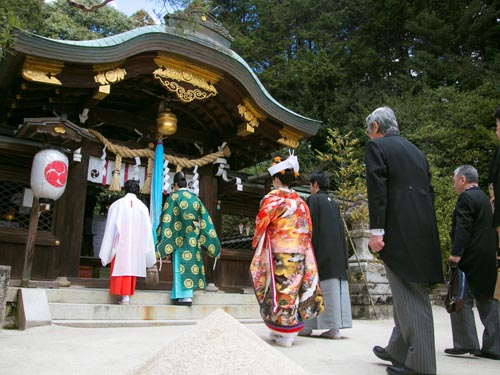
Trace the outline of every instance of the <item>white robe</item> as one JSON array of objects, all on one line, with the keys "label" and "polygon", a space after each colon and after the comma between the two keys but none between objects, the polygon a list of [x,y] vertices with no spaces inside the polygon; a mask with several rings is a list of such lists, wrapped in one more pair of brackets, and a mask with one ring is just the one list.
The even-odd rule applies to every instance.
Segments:
[{"label": "white robe", "polygon": [[146,277],[146,267],[150,267],[156,263],[155,248],[153,239],[153,235],[150,217],[147,207],[133,194],[129,193],[124,197],[116,201],[109,207],[105,231],[102,242],[99,255],[103,266],[107,266],[115,257],[115,261],[112,276],[131,276]]}]

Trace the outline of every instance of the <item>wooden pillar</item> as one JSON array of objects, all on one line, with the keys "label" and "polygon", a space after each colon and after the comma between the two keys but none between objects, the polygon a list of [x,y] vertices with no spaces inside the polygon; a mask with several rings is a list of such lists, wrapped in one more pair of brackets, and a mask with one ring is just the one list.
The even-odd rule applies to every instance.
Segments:
[{"label": "wooden pillar", "polygon": [[[218,194],[217,190],[218,182],[217,177],[214,176],[213,168],[212,164],[199,169],[200,179],[200,198],[207,209],[214,223],[218,235],[220,240],[222,225],[222,217],[220,211],[220,206],[217,201]],[[213,270],[214,259],[210,257],[204,251],[203,258],[205,267],[207,283],[217,283],[216,274]]]},{"label": "wooden pillar", "polygon": [[38,198],[33,197],[33,203],[32,205],[29,223],[28,234],[26,242],[24,258],[24,263],[23,267],[22,276],[21,286],[25,288],[29,286],[29,282],[30,278],[35,248],[35,242],[37,231],[39,215],[39,207],[40,207]]},{"label": "wooden pillar", "polygon": [[75,277],[78,275],[83,234],[83,225],[87,184],[87,177],[89,158],[88,154],[82,152],[82,158],[81,162],[71,162],[69,168],[68,179],[66,189],[63,195],[58,201],[58,206],[57,219],[55,227],[55,236],[59,241],[59,245],[56,249],[56,254],[52,260],[52,265],[53,269],[52,273],[54,277],[60,276]]}]

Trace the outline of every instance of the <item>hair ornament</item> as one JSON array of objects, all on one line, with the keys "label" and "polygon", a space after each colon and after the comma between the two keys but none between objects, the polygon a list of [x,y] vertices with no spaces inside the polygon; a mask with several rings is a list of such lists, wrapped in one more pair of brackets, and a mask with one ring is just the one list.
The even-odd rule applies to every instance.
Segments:
[{"label": "hair ornament", "polygon": [[280,157],[275,157],[274,159],[275,163],[268,169],[269,174],[272,176],[279,172],[285,174],[285,169],[292,169],[296,177],[298,176],[299,168],[299,164],[297,156],[294,155],[294,152],[290,152],[288,158],[282,162]]}]

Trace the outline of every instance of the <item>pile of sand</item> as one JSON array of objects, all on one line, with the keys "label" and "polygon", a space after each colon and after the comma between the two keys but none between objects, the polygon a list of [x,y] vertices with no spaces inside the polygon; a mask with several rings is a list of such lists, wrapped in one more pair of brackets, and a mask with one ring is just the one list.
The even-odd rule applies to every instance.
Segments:
[{"label": "pile of sand", "polygon": [[192,327],[181,337],[169,343],[150,358],[141,366],[130,374],[137,375],[176,374],[247,374],[252,375],[276,373],[295,374],[308,374],[300,367],[278,351],[269,345],[250,330],[222,310],[218,309]]}]

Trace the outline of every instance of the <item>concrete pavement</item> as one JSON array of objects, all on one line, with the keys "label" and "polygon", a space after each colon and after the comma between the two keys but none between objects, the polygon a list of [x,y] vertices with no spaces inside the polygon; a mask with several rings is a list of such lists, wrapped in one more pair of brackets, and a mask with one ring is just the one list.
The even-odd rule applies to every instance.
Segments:
[{"label": "concrete pavement", "polygon": [[[184,334],[194,326],[171,326],[124,328],[78,328],[54,326],[36,327],[25,331],[9,330],[0,330],[0,374],[4,375],[104,374],[108,375],[125,374],[139,367],[156,352]],[[329,374],[386,375],[386,363],[379,360],[372,354],[372,346],[377,345],[385,346],[392,329],[392,320],[379,320],[375,321],[355,320],[353,328],[340,331],[346,339],[338,340],[298,337],[293,347],[287,348],[277,346],[268,339],[268,331],[263,324],[244,324],[263,340],[262,345],[270,345],[309,373],[317,375]],[[443,307],[433,306],[435,329],[438,375],[455,375],[459,374],[478,375],[499,373],[500,362],[471,356],[453,357],[444,354],[443,350],[452,344],[451,328],[448,314]],[[482,327],[476,312],[477,327],[481,338]],[[217,374],[227,374],[222,367]],[[165,357],[170,354],[165,349]]]}]

